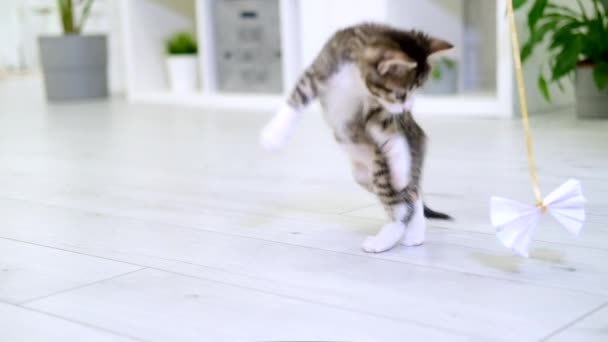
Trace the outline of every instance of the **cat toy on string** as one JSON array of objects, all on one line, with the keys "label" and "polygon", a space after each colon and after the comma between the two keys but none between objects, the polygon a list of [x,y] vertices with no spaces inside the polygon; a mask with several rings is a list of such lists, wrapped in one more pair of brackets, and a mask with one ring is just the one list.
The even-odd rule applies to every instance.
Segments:
[{"label": "cat toy on string", "polygon": [[528,250],[540,218],[544,213],[549,212],[571,235],[578,236],[585,220],[585,212],[584,208],[585,200],[583,196],[580,181],[573,179],[569,180],[543,199],[538,182],[536,171],[531,132],[529,125],[526,93],[520,56],[520,50],[515,22],[515,18],[512,0],[508,0],[508,13],[515,66],[522,118],[526,140],[529,171],[537,205],[530,205],[495,196],[490,199],[490,216],[492,225],[496,228],[498,238],[505,247],[513,249],[517,253],[528,258]]}]

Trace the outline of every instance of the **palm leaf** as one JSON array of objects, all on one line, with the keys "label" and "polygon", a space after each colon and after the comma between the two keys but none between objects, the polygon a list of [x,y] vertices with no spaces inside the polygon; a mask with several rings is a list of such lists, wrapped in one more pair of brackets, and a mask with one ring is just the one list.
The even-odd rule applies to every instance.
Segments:
[{"label": "palm leaf", "polygon": [[85,4],[84,5],[80,21],[80,23],[77,28],[78,33],[82,32],[82,31],[87,20],[90,14],[92,6],[94,2],[94,0],[86,0]]},{"label": "palm leaf", "polygon": [[608,86],[608,62],[602,61],[597,64],[594,68],[593,73],[594,79],[599,89],[602,90]]}]

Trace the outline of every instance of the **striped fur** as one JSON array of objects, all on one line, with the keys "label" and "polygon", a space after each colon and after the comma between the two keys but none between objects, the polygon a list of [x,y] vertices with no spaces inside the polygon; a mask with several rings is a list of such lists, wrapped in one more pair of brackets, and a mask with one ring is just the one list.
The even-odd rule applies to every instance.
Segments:
[{"label": "striped fur", "polygon": [[[299,78],[287,101],[287,105],[264,129],[262,139],[265,146],[273,146],[284,141],[295,119],[312,101],[319,99],[324,109],[326,120],[333,130],[336,140],[343,146],[352,159],[354,179],[362,186],[376,195],[387,211],[391,222],[382,228],[378,234],[365,240],[363,247],[367,252],[382,252],[394,246],[403,238],[406,245],[417,245],[424,241],[424,215],[420,187],[426,140],[424,132],[415,121],[409,109],[412,92],[425,82],[430,72],[428,57],[436,52],[450,48],[450,44],[417,31],[403,31],[381,24],[362,24],[338,31],[324,46],[318,56]],[[432,211],[424,206],[424,211],[436,215],[445,215]],[[412,223],[422,227],[407,227]]]}]

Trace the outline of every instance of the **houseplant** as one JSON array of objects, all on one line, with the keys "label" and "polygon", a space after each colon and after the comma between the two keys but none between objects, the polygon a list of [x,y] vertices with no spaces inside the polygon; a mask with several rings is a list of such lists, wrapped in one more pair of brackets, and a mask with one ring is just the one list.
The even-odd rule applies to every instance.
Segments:
[{"label": "houseplant", "polygon": [[198,68],[197,57],[198,49],[196,39],[193,34],[184,31],[175,33],[167,39],[166,43],[167,63],[167,68],[170,87],[175,92],[192,92],[196,90],[198,83]]},{"label": "houseplant", "polygon": [[458,90],[458,77],[457,62],[452,58],[444,56],[433,62],[433,66],[430,79],[424,86],[424,92],[428,94],[455,94]]},{"label": "houseplant", "polygon": [[105,35],[82,35],[82,31],[95,0],[57,0],[58,7],[63,31],[63,36],[45,36],[39,37],[39,47],[47,99],[53,101],[106,97],[108,92],[107,85],[107,39]]},{"label": "houseplant", "polygon": [[528,15],[528,25],[530,32],[530,37],[523,45],[521,58],[524,62],[531,56],[535,48],[546,43],[544,38],[548,36],[549,50],[549,57],[546,64],[542,68],[538,82],[540,90],[546,99],[550,101],[549,83],[555,82],[563,89],[562,81],[574,75],[575,90],[577,103],[577,113],[579,117],[608,117],[608,0],[582,0],[572,1],[573,7],[559,5],[555,0],[513,0],[516,9],[531,1],[531,5]]}]

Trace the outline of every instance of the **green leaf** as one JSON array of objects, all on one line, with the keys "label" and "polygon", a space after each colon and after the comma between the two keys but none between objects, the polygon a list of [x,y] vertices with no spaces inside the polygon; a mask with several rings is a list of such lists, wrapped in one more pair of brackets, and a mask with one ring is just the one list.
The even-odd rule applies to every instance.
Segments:
[{"label": "green leaf", "polygon": [[547,8],[551,9],[556,10],[563,13],[563,14],[567,14],[566,13],[574,17],[579,17],[580,15],[581,14],[568,7],[564,6],[557,5],[550,3],[547,6]]},{"label": "green leaf", "polygon": [[539,20],[543,15],[543,14],[548,2],[548,0],[536,0],[533,6],[528,15],[528,25],[531,31],[532,32],[536,31],[535,30],[536,25]]},{"label": "green leaf", "polygon": [[75,33],[76,30],[74,22],[74,17],[72,0],[57,0],[60,13],[61,21],[64,33],[66,34],[71,33]]},{"label": "green leaf", "polygon": [[538,80],[539,89],[540,89],[542,94],[547,101],[551,101],[549,90],[549,88],[546,80],[542,74],[542,72]]},{"label": "green leaf", "polygon": [[90,14],[90,13],[94,0],[85,0],[84,3],[84,7],[82,11],[80,22],[76,29],[77,33],[81,33],[88,18]]},{"label": "green leaf", "polygon": [[513,8],[516,10],[522,7],[528,1],[526,0],[513,0]]},{"label": "green leaf", "polygon": [[432,80],[440,80],[442,77],[442,73],[440,67],[436,66],[431,69]]},{"label": "green leaf", "polygon": [[608,86],[608,62],[600,62],[594,67],[593,74],[596,84],[600,90],[602,90]]},{"label": "green leaf", "polygon": [[584,26],[584,23],[580,22],[571,22],[558,29],[553,33],[552,44],[550,45],[550,49],[554,49],[560,46],[563,46],[572,42],[573,39],[578,38],[578,33],[574,31]]},{"label": "green leaf", "polygon": [[[578,4],[583,17],[585,21],[589,21],[589,18],[586,12],[586,10],[584,6],[581,2],[580,0],[576,0]],[[594,1],[595,3],[595,0],[591,0]]]},{"label": "green leaf", "polygon": [[445,58],[441,60],[443,61],[443,62],[449,70],[453,70],[456,66],[456,62],[452,59],[448,58]]},{"label": "green leaf", "polygon": [[582,41],[579,36],[574,36],[573,39],[563,42],[563,47],[561,51],[556,57],[556,63],[553,69],[552,74],[552,80],[555,81],[560,79],[575,70],[583,47]]},{"label": "green leaf", "polygon": [[523,45],[521,52],[521,57],[522,63],[526,63],[525,62],[532,54],[535,43],[531,40],[530,40]]},{"label": "green leaf", "polygon": [[168,38],[166,42],[166,50],[169,55],[196,54],[198,51],[197,41],[196,38],[192,33],[184,31],[180,31],[175,33]]},{"label": "green leaf", "polygon": [[522,49],[521,56],[522,62],[525,62],[532,54],[535,46],[543,42],[546,34],[553,31],[557,26],[559,22],[555,20],[549,21],[543,24],[539,29],[532,32],[531,36],[528,42],[525,43]]},{"label": "green leaf", "polygon": [[594,6],[596,13],[596,17],[594,21],[595,25],[596,25],[597,29],[601,36],[606,37],[606,32],[604,26],[604,17],[599,6],[599,1],[594,1]]}]

